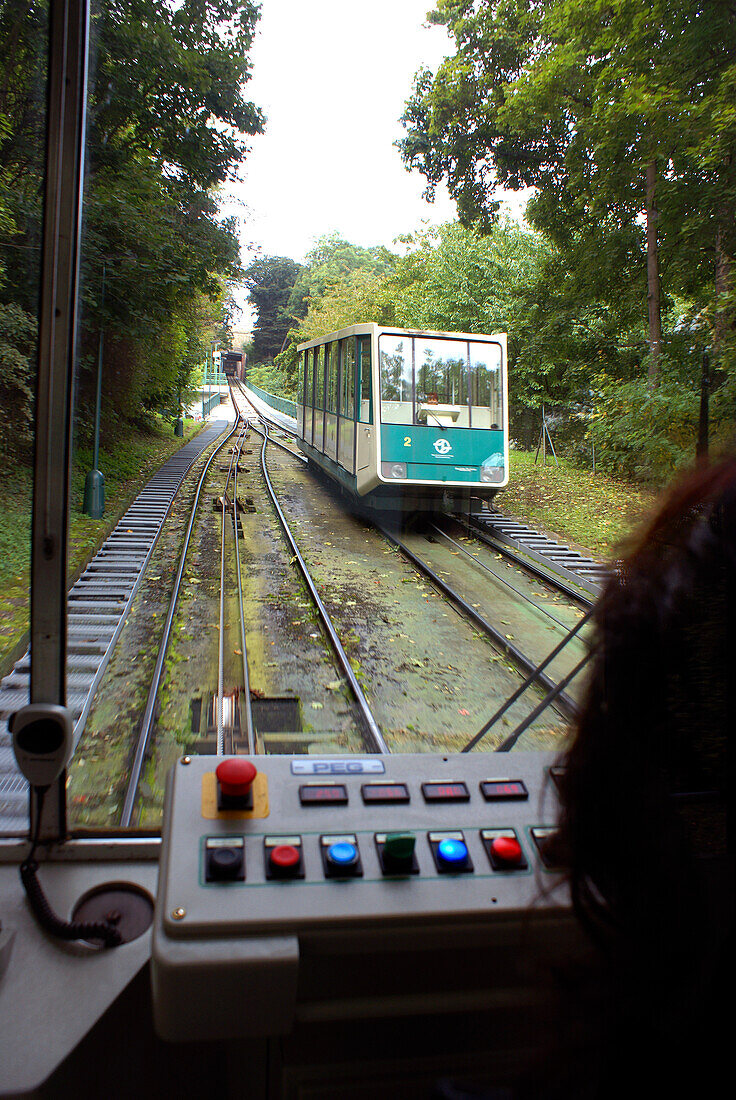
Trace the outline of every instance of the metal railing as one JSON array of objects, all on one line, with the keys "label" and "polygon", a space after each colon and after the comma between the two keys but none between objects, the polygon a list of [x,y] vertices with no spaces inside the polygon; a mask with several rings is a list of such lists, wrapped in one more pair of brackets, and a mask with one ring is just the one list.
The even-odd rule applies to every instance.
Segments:
[{"label": "metal railing", "polygon": [[223,372],[215,371],[208,371],[205,369],[202,376],[202,386],[218,386],[227,384],[227,377]]},{"label": "metal railing", "polygon": [[207,396],[203,394],[202,401],[202,414],[203,418],[206,418],[215,406],[219,405],[221,401],[221,396],[218,390]]},{"label": "metal railing", "polygon": [[288,399],[278,397],[261,389],[248,381],[244,384],[266,403],[277,410],[295,418],[297,414],[297,407],[296,402]]}]

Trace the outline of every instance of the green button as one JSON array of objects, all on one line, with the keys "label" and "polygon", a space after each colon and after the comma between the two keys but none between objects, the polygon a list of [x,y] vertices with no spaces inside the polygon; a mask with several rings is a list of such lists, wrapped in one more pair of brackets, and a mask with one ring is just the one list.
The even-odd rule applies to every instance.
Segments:
[{"label": "green button", "polygon": [[415,846],[415,835],[408,833],[395,833],[393,834],[387,834],[384,846],[384,854],[390,859],[401,861],[410,861],[413,855]]}]

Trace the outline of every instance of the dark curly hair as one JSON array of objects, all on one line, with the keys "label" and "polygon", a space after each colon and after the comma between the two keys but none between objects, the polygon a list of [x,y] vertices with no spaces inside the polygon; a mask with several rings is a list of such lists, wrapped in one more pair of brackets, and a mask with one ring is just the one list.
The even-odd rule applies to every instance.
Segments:
[{"label": "dark curly hair", "polygon": [[678,1020],[687,1004],[701,1012],[714,998],[727,950],[733,951],[732,879],[725,867],[733,853],[733,828],[728,816],[733,798],[733,741],[736,734],[736,457],[698,467],[672,489],[654,516],[630,545],[617,574],[611,578],[595,612],[594,656],[584,701],[572,740],[561,759],[558,855],[567,868],[573,904],[580,921],[601,951],[612,1001],[627,1029],[643,1027],[673,1050],[683,1041]]}]

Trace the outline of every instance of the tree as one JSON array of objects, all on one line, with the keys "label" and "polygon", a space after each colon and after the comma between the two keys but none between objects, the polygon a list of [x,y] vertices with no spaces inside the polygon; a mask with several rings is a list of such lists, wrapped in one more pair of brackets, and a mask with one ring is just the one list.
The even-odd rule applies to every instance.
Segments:
[{"label": "tree", "polygon": [[46,5],[28,0],[7,0],[0,8],[0,48],[4,62],[0,79],[0,237],[3,247],[0,257],[0,301],[22,308],[30,314],[35,315],[38,286],[38,262],[41,232],[41,209],[45,146],[45,80],[48,39]]},{"label": "tree", "polygon": [[[651,378],[656,378],[661,346],[659,295],[659,235],[666,239],[666,253],[684,267],[703,251],[703,238],[681,232],[682,223],[667,215],[679,206],[694,221],[710,218],[716,224],[716,247],[724,258],[732,255],[734,194],[733,155],[736,136],[734,113],[724,105],[735,84],[736,43],[733,0],[622,0],[614,6],[605,0],[510,0],[479,5],[469,0],[440,0],[430,19],[446,25],[456,39],[457,53],[446,60],[435,75],[420,72],[404,118],[407,134],[400,146],[406,163],[427,175],[430,193],[440,179],[447,179],[462,221],[488,227],[495,214],[494,185],[538,187],[540,200],[531,208],[534,224],[550,232],[560,245],[587,218],[603,218],[624,230],[646,214]],[[731,266],[729,258],[720,267],[723,289],[729,284]],[[728,291],[718,288],[721,313]],[[713,232],[705,238],[713,252]]]},{"label": "tree", "polygon": [[301,265],[288,257],[276,256],[265,256],[256,260],[246,269],[243,281],[258,316],[253,329],[253,363],[271,362],[282,349],[289,330],[295,318],[290,311],[290,303],[293,289],[303,269]]},{"label": "tree", "polygon": [[[88,147],[87,220],[83,261],[84,312],[83,349],[94,343],[100,325],[106,328],[105,390],[128,415],[143,402],[174,405],[185,374],[205,355],[206,333],[195,339],[189,328],[201,295],[225,308],[225,283],[240,276],[239,249],[234,223],[219,218],[218,190],[230,179],[247,151],[246,137],[263,129],[260,112],[243,97],[258,8],[247,0],[186,0],[175,7],[163,0],[113,0],[98,11],[93,27],[97,60],[91,83]],[[101,275],[105,268],[105,309],[101,309]],[[83,362],[82,399],[89,393]]]},{"label": "tree", "polygon": [[[203,359],[208,334],[196,328],[201,320],[203,298],[216,308],[221,325],[230,307],[227,285],[241,275],[235,222],[221,220],[218,193],[234,175],[247,150],[247,136],[262,131],[262,115],[244,96],[258,7],[249,0],[112,0],[96,7],[92,18],[80,320],[79,426],[83,437],[91,418],[99,331],[104,328],[103,415],[110,427],[118,416],[136,416],[142,407],[173,406],[195,364]],[[34,313],[40,227],[40,182],[43,178],[44,122],[45,9],[31,0],[9,0],[0,11],[0,40],[5,70],[0,82],[0,233],[9,244],[4,270],[0,270],[0,304],[13,304]]]},{"label": "tree", "polygon": [[383,294],[383,283],[393,269],[397,257],[383,246],[368,248],[353,244],[335,233],[319,238],[306,257],[306,262],[292,290],[288,308],[293,320],[286,345],[278,357],[278,364],[285,372],[286,384],[293,388],[298,357],[296,349],[300,342],[358,322],[390,320],[390,306]]}]

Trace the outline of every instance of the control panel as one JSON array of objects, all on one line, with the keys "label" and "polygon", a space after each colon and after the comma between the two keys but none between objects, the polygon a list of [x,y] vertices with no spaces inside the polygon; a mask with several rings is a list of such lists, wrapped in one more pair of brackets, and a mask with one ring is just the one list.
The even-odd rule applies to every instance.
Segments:
[{"label": "control panel", "polygon": [[[353,757],[183,757],[172,769],[167,789],[153,953],[154,1000],[159,1030],[166,1039],[186,1036],[192,999],[205,997],[215,1018],[233,1034],[275,1034],[292,1028],[299,999],[308,995],[299,961],[314,953],[354,952],[358,945],[382,952],[439,943],[446,953],[477,938],[481,944],[497,930],[568,911],[566,887],[544,848],[557,819],[553,754],[496,755],[479,753],[458,755],[427,754]],[[223,1012],[223,1004],[234,999],[243,1012]]]}]

